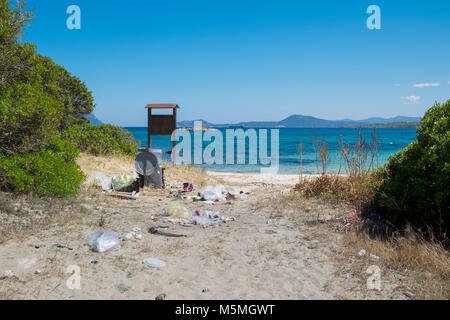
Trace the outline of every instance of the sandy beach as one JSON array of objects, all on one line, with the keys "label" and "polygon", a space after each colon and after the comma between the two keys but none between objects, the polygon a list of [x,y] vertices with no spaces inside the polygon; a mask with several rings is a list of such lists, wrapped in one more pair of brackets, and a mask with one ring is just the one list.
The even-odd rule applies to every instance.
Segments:
[{"label": "sandy beach", "polygon": [[[0,274],[10,270],[15,276],[0,281],[0,298],[27,299],[153,299],[161,293],[167,294],[167,299],[360,299],[368,298],[383,299],[404,299],[396,288],[396,281],[386,279],[382,292],[367,290],[365,278],[344,270],[338,261],[346,255],[339,241],[341,235],[327,227],[327,222],[346,217],[350,208],[317,201],[298,200],[290,191],[299,177],[286,175],[268,175],[207,172],[207,179],[237,192],[243,191],[248,193],[246,198],[219,202],[212,205],[174,198],[178,189],[144,191],[136,201],[110,197],[98,191],[85,191],[76,204],[61,210],[84,210],[69,222],[52,224],[25,237],[10,240],[0,246]],[[211,209],[223,215],[237,218],[219,227],[184,227],[178,224],[153,221],[151,217],[162,212],[173,201],[180,202],[189,210]],[[107,255],[93,252],[88,245],[89,235],[101,229],[112,229],[121,239],[121,247]],[[71,274],[66,272],[69,266],[79,266],[81,290],[71,290],[65,285]],[[168,226],[167,232],[186,237],[175,238],[148,233],[149,227]],[[142,263],[145,258],[157,258],[167,263],[165,268],[151,268]],[[142,239],[123,240],[126,234],[139,227]],[[176,175],[168,174],[170,185],[180,184],[185,180]],[[104,171],[111,172],[103,164]]]}]

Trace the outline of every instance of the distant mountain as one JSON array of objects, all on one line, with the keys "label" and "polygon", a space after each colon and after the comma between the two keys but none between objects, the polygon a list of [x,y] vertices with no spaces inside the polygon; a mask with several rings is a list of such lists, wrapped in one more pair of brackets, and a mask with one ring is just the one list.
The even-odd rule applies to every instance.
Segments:
[{"label": "distant mountain", "polygon": [[420,122],[421,119],[418,117],[412,117],[396,116],[398,117],[390,118],[386,118],[374,117],[363,120],[361,120],[362,123],[371,124],[383,124],[392,123],[411,122]]},{"label": "distant mountain", "polygon": [[[214,124],[204,120],[199,120],[203,122],[203,127],[214,128],[240,127],[245,128],[314,128],[312,127],[322,128],[356,127],[360,125],[367,125],[380,124],[420,122],[420,118],[399,116],[392,118],[386,118],[374,117],[362,120],[353,120],[349,119],[339,120],[328,120],[317,118],[310,116],[296,115],[292,115],[281,121],[263,121],[243,122],[235,124]],[[190,128],[194,126],[194,121],[183,121],[178,123],[178,126],[184,128]]]},{"label": "distant mountain", "polygon": [[90,115],[85,115],[84,118],[88,119],[92,125],[94,125],[98,126],[104,124],[93,114],[88,114]]}]

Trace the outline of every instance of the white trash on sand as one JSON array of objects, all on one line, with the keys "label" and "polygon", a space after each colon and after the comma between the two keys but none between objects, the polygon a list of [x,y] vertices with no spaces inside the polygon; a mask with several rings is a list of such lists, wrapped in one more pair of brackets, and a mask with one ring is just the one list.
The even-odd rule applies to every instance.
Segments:
[{"label": "white trash on sand", "polygon": [[220,186],[215,187],[213,186],[207,186],[201,190],[200,195],[205,201],[226,201],[226,196],[229,192],[222,187]]},{"label": "white trash on sand", "polygon": [[102,188],[102,190],[107,191],[113,190],[112,189],[112,178],[101,172],[95,171],[93,174],[96,185]]},{"label": "white trash on sand", "polygon": [[109,230],[101,230],[91,235],[89,239],[89,244],[94,251],[101,253],[106,253],[114,250],[120,247],[120,242],[118,238],[113,231]]},{"label": "white trash on sand", "polygon": [[154,258],[148,258],[143,261],[144,264],[150,267],[158,268],[162,268],[166,267],[166,263],[164,261]]}]

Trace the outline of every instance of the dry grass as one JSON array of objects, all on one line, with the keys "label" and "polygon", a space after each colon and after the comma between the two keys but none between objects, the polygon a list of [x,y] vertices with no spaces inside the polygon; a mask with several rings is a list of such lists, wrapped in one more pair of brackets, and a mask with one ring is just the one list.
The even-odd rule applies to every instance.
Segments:
[{"label": "dry grass", "polygon": [[128,173],[135,173],[134,164],[134,160],[132,157],[122,156],[95,156],[83,153],[77,158],[77,163],[86,176],[86,180],[88,183],[93,180],[93,174],[95,171],[102,172],[109,176],[117,174]]},{"label": "dry grass", "polygon": [[37,231],[49,228],[54,225],[62,225],[78,221],[87,211],[81,204],[80,200],[73,198],[42,198],[31,195],[16,195],[0,192],[0,244],[11,239],[21,239],[35,233]]},{"label": "dry grass", "polygon": [[[406,275],[406,282],[403,290],[407,290],[415,294],[417,299],[450,299],[450,254],[440,243],[432,241],[427,241],[409,227],[404,235],[385,239],[371,237],[365,233],[351,232],[345,235],[344,240],[344,244],[348,255],[354,257],[360,249],[364,249],[369,253],[375,254],[380,257],[379,262],[381,266],[388,266],[398,273]],[[362,269],[361,264],[367,264],[367,260],[363,259],[358,259],[359,263],[351,267],[356,270]]]},{"label": "dry grass", "polygon": [[217,185],[225,183],[218,178],[208,175],[206,171],[196,167],[187,165],[175,165],[168,163],[164,163],[165,173],[165,180],[166,184],[173,185],[177,185],[182,186],[186,182],[192,183],[197,190],[198,190],[208,185]]},{"label": "dry grass", "polygon": [[350,204],[356,209],[362,211],[368,208],[373,204],[374,196],[372,186],[375,181],[375,174],[353,175],[346,176],[338,175],[325,174],[315,177],[301,177],[299,184],[297,184],[295,189],[303,196],[307,198],[316,197],[334,198],[335,199]]}]

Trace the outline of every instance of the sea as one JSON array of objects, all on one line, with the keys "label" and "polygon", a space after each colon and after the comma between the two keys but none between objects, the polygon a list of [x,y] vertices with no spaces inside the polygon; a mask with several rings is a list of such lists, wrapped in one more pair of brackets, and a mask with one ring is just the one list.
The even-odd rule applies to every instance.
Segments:
[{"label": "sea", "polygon": [[[365,128],[361,129],[355,128],[282,128],[276,129],[278,133],[278,174],[299,174],[301,169],[303,174],[316,174],[322,172],[322,163],[316,160],[313,141],[319,141],[328,148],[327,173],[346,173],[346,166],[339,151],[338,142],[342,139],[343,143],[352,147],[358,140],[358,136],[362,136],[366,143],[374,147],[372,136],[378,136],[378,155],[372,163],[370,156],[367,165],[373,164],[373,168],[379,167],[385,164],[391,155],[396,154],[417,139],[416,129],[408,128],[387,128],[371,129]],[[230,172],[261,173],[261,169],[270,165],[261,164],[258,159],[257,164],[250,164],[250,151],[255,150],[250,148],[249,140],[235,141],[234,150],[235,161],[231,164],[226,164],[226,146],[223,145],[223,164],[218,163],[208,164],[202,163],[194,164],[194,132],[189,132],[192,139],[191,148],[192,160],[191,164],[212,171]],[[171,162],[172,158],[167,152],[172,149],[171,136],[152,136],[152,149],[163,149],[163,161]],[[147,127],[126,127],[132,134],[141,147],[147,147]],[[273,156],[277,152],[272,153],[272,138],[271,129],[253,128],[256,132],[259,140],[260,130],[265,130],[268,136],[266,146],[268,155]],[[211,140],[201,139],[202,150],[211,144]],[[227,141],[225,129],[218,129],[223,135],[223,144]],[[302,161],[300,161],[299,142],[303,143]],[[244,163],[237,163],[238,155],[246,157]],[[197,137],[202,137],[206,132],[197,132]],[[257,142],[257,149],[259,154],[261,141]],[[238,148],[239,142],[242,148]],[[245,127],[244,131],[249,130]]]}]

